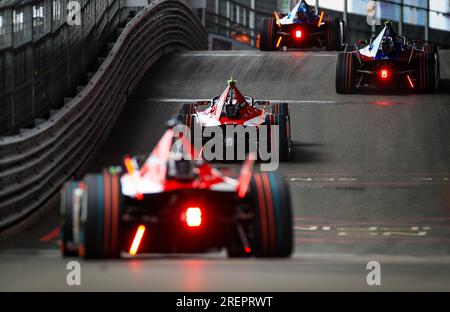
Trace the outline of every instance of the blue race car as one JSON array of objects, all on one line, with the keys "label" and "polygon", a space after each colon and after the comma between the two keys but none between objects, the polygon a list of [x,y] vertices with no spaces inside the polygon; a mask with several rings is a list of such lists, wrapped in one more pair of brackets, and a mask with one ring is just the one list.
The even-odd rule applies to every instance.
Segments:
[{"label": "blue race car", "polygon": [[393,28],[391,22],[386,21],[385,26],[379,34],[368,41],[360,39],[352,48],[338,54],[336,72],[336,92],[341,94],[354,92],[366,89],[389,91],[397,91],[401,90],[422,93],[435,93],[439,79],[439,55],[437,46],[409,39],[396,33]]},{"label": "blue race car", "polygon": [[323,11],[320,13],[310,8],[306,2],[303,0],[296,5],[288,15],[282,16],[276,13],[274,18],[262,18],[262,27],[260,35],[260,49],[264,51],[271,51],[278,50],[284,47],[296,49],[303,48],[324,48],[330,51],[334,50],[338,51],[343,50],[345,39],[345,22],[337,18],[327,15],[325,15]]}]

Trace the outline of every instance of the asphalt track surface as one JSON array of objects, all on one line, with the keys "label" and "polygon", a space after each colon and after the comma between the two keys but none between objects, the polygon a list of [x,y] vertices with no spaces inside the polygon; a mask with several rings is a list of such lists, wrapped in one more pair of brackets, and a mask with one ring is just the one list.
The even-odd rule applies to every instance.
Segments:
[{"label": "asphalt track surface", "polygon": [[[242,92],[257,98],[290,102],[294,151],[294,161],[280,165],[289,182],[292,196],[294,213],[295,253],[289,260],[227,259],[225,253],[202,255],[155,256],[117,261],[82,261],[82,287],[66,286],[66,264],[71,259],[62,259],[56,249],[57,227],[57,208],[41,222],[13,238],[0,243],[0,290],[47,290],[70,291],[88,290],[151,291],[225,291],[380,290],[450,290],[450,93],[445,84],[436,95],[380,95],[374,94],[336,95],[334,87],[336,54],[325,52],[264,53],[257,51],[218,51],[212,52],[185,52],[165,57],[148,72],[127,104],[110,136],[89,169],[97,171],[103,167],[120,163],[124,154],[143,154],[151,150],[165,129],[165,124],[185,100],[210,98],[220,93],[226,86],[226,80],[233,76]],[[369,287],[366,282],[366,265],[371,259],[381,262],[382,286]],[[443,75],[448,75],[450,57],[442,60]]]}]

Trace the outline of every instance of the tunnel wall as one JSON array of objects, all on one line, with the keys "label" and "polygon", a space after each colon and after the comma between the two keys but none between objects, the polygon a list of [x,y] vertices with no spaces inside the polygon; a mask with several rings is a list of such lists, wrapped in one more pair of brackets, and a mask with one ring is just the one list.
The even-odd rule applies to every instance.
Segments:
[{"label": "tunnel wall", "polygon": [[0,138],[0,232],[19,227],[32,219],[43,205],[56,196],[63,183],[77,172],[102,143],[108,134],[130,93],[150,66],[164,55],[179,50],[207,50],[207,33],[194,13],[184,0],[155,0],[133,18],[127,25],[102,65],[83,90],[49,119],[37,127],[18,135]]},{"label": "tunnel wall", "polygon": [[21,129],[34,126],[35,120],[48,116],[51,109],[56,109],[62,106],[64,97],[75,93],[76,87],[106,42],[109,36],[116,27],[120,20],[120,0],[91,0],[79,1],[79,8],[78,19],[69,19],[73,15],[68,13],[69,0],[29,0],[23,1],[1,2],[0,8],[0,135],[8,135],[16,133]]}]

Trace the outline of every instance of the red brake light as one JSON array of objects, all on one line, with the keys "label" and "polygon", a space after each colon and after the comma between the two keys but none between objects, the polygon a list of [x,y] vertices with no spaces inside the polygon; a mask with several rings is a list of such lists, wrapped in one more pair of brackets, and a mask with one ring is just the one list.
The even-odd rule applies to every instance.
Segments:
[{"label": "red brake light", "polygon": [[202,221],[202,216],[201,209],[197,207],[191,207],[186,210],[186,222],[189,227],[197,227],[201,225]]},{"label": "red brake light", "polygon": [[390,73],[388,69],[381,69],[380,72],[380,74],[379,74],[382,80],[383,79],[388,79],[390,75]]},{"label": "red brake light", "polygon": [[295,32],[295,36],[298,40],[299,39],[302,37],[302,31],[300,30],[296,30]]}]

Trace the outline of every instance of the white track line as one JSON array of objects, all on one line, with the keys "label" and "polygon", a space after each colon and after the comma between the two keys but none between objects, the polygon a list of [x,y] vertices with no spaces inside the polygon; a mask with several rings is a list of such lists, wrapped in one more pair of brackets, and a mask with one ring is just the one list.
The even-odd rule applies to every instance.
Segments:
[{"label": "white track line", "polygon": [[[259,57],[267,55],[276,55],[274,54],[251,53],[215,53],[211,52],[207,53],[203,52],[204,53],[184,53],[176,54],[176,56],[189,57]],[[336,57],[337,54],[324,54],[307,52],[297,51],[290,51],[292,53],[288,53],[276,54],[278,56],[286,56],[290,57],[297,56],[301,56],[322,57]]]}]

